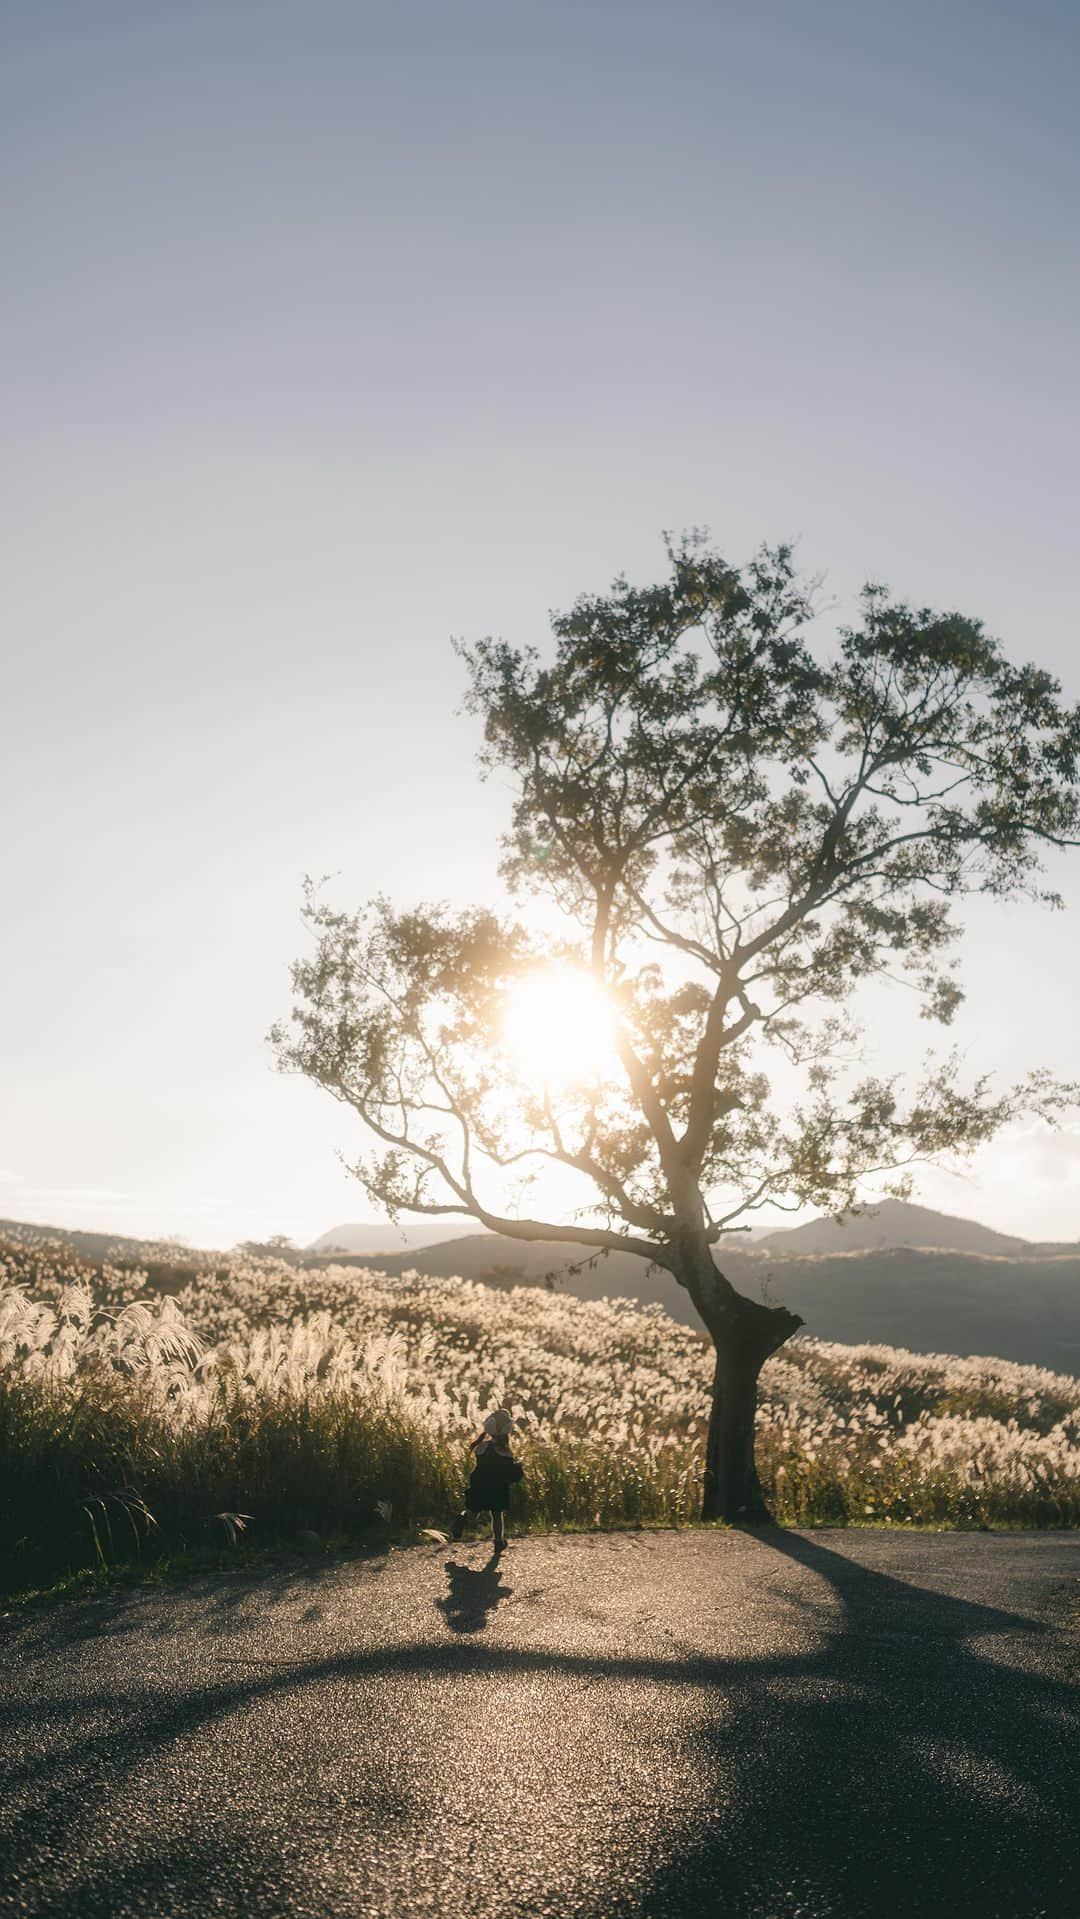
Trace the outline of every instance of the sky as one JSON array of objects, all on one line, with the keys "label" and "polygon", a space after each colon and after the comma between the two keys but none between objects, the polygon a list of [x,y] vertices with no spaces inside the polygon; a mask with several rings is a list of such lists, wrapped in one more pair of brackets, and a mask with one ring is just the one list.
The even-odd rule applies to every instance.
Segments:
[{"label": "sky", "polygon": [[[288,1005],[304,872],[332,874],[335,899],[491,900],[507,790],[478,782],[452,635],[544,642],[547,612],[612,579],[660,577],[661,529],[706,524],[729,559],[789,537],[843,614],[864,578],[983,618],[1011,654],[1047,665],[1080,697],[1076,639],[1078,19],[1069,5],[804,0],[441,4],[65,4],[8,0],[0,30],[3,310],[3,935],[0,957],[0,1215],[221,1244],[280,1231],[302,1240],[372,1209],[336,1159],[361,1144],[327,1096],[274,1073],[264,1034]],[[970,998],[954,1034],[971,1067],[1007,1079],[1037,1064],[1080,1077],[1074,1007],[1080,855],[1055,869],[1067,912],[978,905],[963,955]],[[1031,1237],[1080,1237],[1080,1115],[1055,1136],[1026,1124],[985,1150],[963,1181],[936,1171],[919,1180],[922,1199]],[[925,1036],[901,1012],[880,1017],[881,1062]]]}]

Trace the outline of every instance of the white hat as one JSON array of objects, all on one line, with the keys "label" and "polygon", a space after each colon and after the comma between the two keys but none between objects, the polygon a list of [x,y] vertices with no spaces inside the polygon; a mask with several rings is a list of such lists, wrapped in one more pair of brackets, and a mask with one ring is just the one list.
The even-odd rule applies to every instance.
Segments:
[{"label": "white hat", "polygon": [[483,1423],[483,1429],[491,1438],[506,1437],[514,1428],[514,1422],[508,1409],[501,1408],[486,1417]]}]

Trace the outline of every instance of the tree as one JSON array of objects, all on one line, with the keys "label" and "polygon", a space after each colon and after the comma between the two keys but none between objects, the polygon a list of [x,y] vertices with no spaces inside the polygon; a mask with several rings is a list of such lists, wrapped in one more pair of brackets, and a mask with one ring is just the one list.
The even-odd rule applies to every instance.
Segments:
[{"label": "tree", "polygon": [[[639,591],[624,579],[553,619],[554,658],[492,639],[461,647],[472,709],[484,722],[483,766],[510,778],[515,800],[501,871],[525,918],[435,907],[401,912],[382,899],[353,914],[334,911],[310,888],[306,910],[317,944],[295,967],[293,1019],[274,1033],[281,1067],[304,1073],[358,1113],[377,1145],[354,1169],[371,1197],[391,1214],[468,1215],[508,1238],[561,1240],[589,1255],[618,1248],[667,1269],[687,1291],[716,1350],[702,1505],[706,1516],[766,1517],[753,1456],[758,1372],[803,1321],[738,1293],[716,1262],[718,1243],[765,1203],[848,1211],[867,1175],[894,1175],[932,1154],[969,1153],[1023,1108],[1052,1116],[1075,1091],[1041,1074],[996,1093],[986,1075],[965,1086],[956,1058],[930,1055],[918,1085],[852,1071],[859,985],[898,972],[917,993],[923,1018],[948,1024],[962,997],[955,971],[956,903],[974,892],[1060,904],[1043,880],[1042,849],[1077,843],[1080,709],[1066,709],[1048,672],[1010,664],[976,619],[897,604],[877,585],[864,589],[858,618],[825,659],[808,643],[816,590],[796,574],[789,548],[765,549],[742,570],[726,564],[696,532],[668,545],[669,578]],[[612,1067],[536,1085],[508,1045],[506,1007],[535,973],[592,983],[611,1020]],[[587,1203],[571,1220],[531,1218],[520,1203],[531,1175],[553,1163],[582,1181]]]},{"label": "tree", "polygon": [[239,1242],[236,1251],[257,1258],[268,1258],[273,1257],[296,1264],[301,1257],[300,1252],[291,1236],[279,1233],[270,1236],[266,1241],[248,1240]]}]

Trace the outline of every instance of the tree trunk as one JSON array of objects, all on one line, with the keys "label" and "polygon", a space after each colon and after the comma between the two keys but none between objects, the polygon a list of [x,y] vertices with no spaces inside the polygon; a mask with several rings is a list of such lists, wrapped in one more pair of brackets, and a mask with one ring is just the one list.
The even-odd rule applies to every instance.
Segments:
[{"label": "tree trunk", "polygon": [[758,1377],[764,1363],[804,1322],[784,1308],[771,1309],[733,1293],[722,1316],[709,1326],[716,1350],[712,1403],[706,1447],[702,1517],[744,1524],[767,1521],[771,1516],[765,1503],[756,1468],[754,1443]]}]

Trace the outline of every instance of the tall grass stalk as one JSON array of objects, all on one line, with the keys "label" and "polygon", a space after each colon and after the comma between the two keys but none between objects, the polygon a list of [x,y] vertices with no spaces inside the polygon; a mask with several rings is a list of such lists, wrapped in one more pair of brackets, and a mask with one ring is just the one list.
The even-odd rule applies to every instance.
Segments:
[{"label": "tall grass stalk", "polygon": [[[469,1439],[491,1404],[512,1404],[526,1476],[515,1523],[569,1528],[690,1523],[697,1512],[709,1363],[704,1342],[657,1311],[611,1300],[585,1304],[524,1287],[497,1293],[464,1281],[396,1278],[349,1269],[301,1273],[281,1262],[241,1260],[205,1271],[176,1299],[137,1297],[141,1275],[83,1271],[39,1251],[0,1258],[0,1571],[9,1586],[84,1565],[247,1539],[263,1544],[312,1533],[328,1538],[444,1521],[462,1497]],[[1080,1381],[998,1361],[914,1355],[883,1347],[844,1348],[801,1341],[777,1356],[763,1375],[759,1451],[763,1479],[778,1517],[795,1522],[1061,1526],[1080,1524]]]}]

